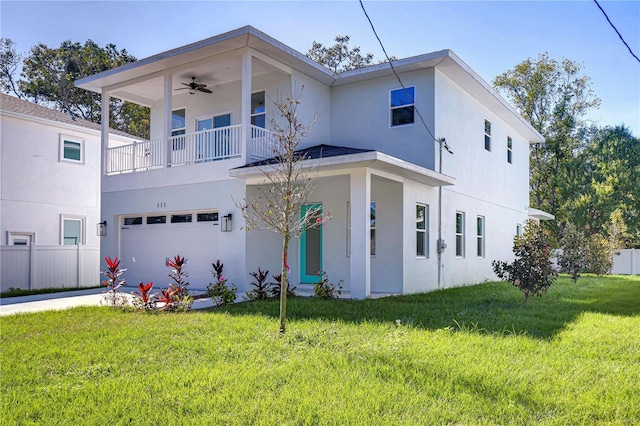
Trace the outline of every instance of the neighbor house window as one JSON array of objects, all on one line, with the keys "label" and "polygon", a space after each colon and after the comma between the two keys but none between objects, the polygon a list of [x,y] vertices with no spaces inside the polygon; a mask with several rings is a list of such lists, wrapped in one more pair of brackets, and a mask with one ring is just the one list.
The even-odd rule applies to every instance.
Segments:
[{"label": "neighbor house window", "polygon": [[485,257],[485,222],[483,216],[478,216],[477,219],[477,257]]},{"label": "neighbor house window", "polygon": [[507,137],[507,159],[508,163],[512,163],[512,139],[511,137]]},{"label": "neighbor house window", "polygon": [[180,150],[185,148],[185,137],[178,137],[181,135],[185,135],[186,131],[186,114],[185,109],[180,109],[172,111],[171,136],[174,137],[179,136],[173,139],[173,150]]},{"label": "neighbor house window", "polygon": [[62,216],[62,245],[77,245],[84,244],[83,238],[84,230],[84,218],[76,217],[66,217]]},{"label": "neighbor house window", "polygon": [[516,229],[516,236],[521,236],[522,234],[522,226],[521,224],[517,224]]},{"label": "neighbor house window", "polygon": [[488,120],[484,120],[484,146],[487,151],[491,151],[491,124]]},{"label": "neighbor house window", "polygon": [[428,257],[428,240],[427,236],[428,228],[428,206],[421,204],[416,204],[416,257]]},{"label": "neighbor house window", "polygon": [[390,115],[391,127],[405,125],[414,123],[415,88],[412,86],[404,88],[396,89],[390,91]]},{"label": "neighbor house window", "polygon": [[266,118],[265,95],[265,91],[259,91],[261,92],[252,93],[251,98],[251,124],[262,128],[266,128]]},{"label": "neighbor house window", "polygon": [[25,232],[8,232],[8,245],[23,246],[27,246],[33,244],[35,241],[35,233]]},{"label": "neighbor house window", "polygon": [[[376,255],[376,202],[372,201],[370,204],[370,255]],[[347,202],[347,233],[346,231],[347,239],[347,256],[351,256],[351,221],[350,202]]]},{"label": "neighbor house window", "polygon": [[60,161],[72,162],[79,163],[84,163],[84,139],[72,137],[64,135],[60,135],[60,155],[59,157]]},{"label": "neighbor house window", "polygon": [[464,241],[464,236],[465,220],[464,216],[465,216],[463,212],[456,212],[456,257],[464,257],[465,252]]}]

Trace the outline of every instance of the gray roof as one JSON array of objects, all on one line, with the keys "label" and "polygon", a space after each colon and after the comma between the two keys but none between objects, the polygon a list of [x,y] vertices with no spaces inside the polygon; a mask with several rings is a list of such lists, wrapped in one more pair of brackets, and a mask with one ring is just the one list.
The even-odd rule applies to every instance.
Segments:
[{"label": "gray roof", "polygon": [[[323,144],[301,149],[295,152],[296,156],[305,160],[326,158],[374,151],[376,150],[335,146],[331,145]],[[247,164],[238,168],[238,169],[278,163],[278,160],[274,157]]]},{"label": "gray roof", "polygon": [[[0,110],[22,114],[37,118],[54,121],[67,124],[94,130],[101,131],[101,125],[84,119],[78,118],[69,114],[24,100],[0,92]],[[123,136],[131,138],[140,139],[140,138],[119,130],[110,129],[111,134]]]}]

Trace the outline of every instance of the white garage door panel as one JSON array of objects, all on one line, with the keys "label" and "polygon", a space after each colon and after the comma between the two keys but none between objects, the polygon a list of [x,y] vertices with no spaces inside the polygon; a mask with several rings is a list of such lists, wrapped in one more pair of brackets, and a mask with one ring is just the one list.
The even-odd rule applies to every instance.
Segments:
[{"label": "white garage door panel", "polygon": [[185,269],[190,274],[187,278],[191,289],[205,289],[207,284],[212,280],[211,269],[211,263],[217,259],[219,227],[208,223],[187,223],[129,226],[121,230],[121,250],[123,265],[127,270],[124,275],[129,286],[136,286],[139,281],[154,283],[154,290],[167,287],[171,280],[168,276],[170,268],[165,265],[166,259],[178,255],[188,258]]}]

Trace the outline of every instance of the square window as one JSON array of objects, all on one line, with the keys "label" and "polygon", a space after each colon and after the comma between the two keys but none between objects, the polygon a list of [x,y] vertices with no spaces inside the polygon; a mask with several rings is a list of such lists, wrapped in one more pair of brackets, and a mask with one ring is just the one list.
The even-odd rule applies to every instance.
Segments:
[{"label": "square window", "polygon": [[84,230],[84,218],[63,217],[62,222],[62,245],[77,245],[84,244],[83,238]]},{"label": "square window", "polygon": [[83,163],[84,161],[83,150],[84,146],[84,139],[80,138],[77,138],[65,135],[60,135],[60,153],[59,160],[66,162]]},{"label": "square window", "polygon": [[409,124],[413,124],[415,120],[414,114],[415,98],[415,88],[411,85],[410,87],[397,89],[390,91],[390,115],[391,127],[399,126]]}]

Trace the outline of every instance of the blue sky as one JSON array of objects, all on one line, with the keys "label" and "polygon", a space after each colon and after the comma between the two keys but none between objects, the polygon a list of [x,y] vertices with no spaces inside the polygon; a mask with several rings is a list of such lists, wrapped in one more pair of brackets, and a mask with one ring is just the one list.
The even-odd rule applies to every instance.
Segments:
[{"label": "blue sky", "polygon": [[[600,126],[625,123],[637,137],[640,133],[640,63],[631,56],[592,0],[576,1],[364,1],[365,6],[389,54],[401,58],[450,48],[488,82],[528,57],[535,57],[544,52],[557,59],[565,57],[582,64],[584,73],[592,78],[592,90],[602,101],[600,108],[591,112],[587,118]],[[333,1],[111,1],[10,1],[0,0],[0,35],[13,40],[21,52],[40,42],[54,48],[67,39],[83,42],[90,38],[102,46],[113,43],[139,59],[246,25],[251,25],[304,54],[315,40],[330,45],[337,34],[350,34],[352,43],[380,58],[384,57],[357,0]],[[640,56],[640,1],[599,1],[636,55]]]}]

